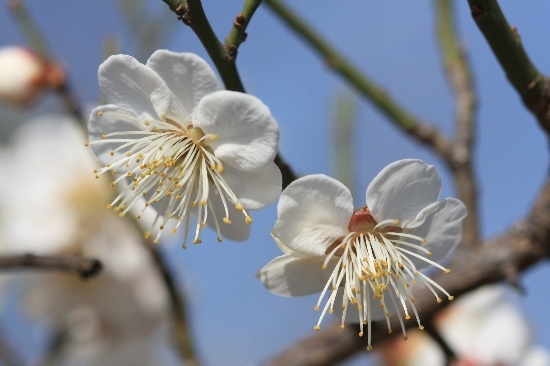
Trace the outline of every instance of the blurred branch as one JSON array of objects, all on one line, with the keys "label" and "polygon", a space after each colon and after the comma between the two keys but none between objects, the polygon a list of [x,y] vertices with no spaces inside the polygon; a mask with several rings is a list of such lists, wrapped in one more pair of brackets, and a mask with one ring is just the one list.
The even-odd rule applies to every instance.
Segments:
[{"label": "blurred branch", "polygon": [[187,306],[184,297],[181,295],[167,264],[155,245],[150,240],[145,244],[161,274],[168,291],[171,304],[172,314],[175,326],[174,327],[175,336],[179,350],[181,356],[187,366],[196,366],[200,365],[195,350],[189,324],[187,320]]},{"label": "blurred branch", "polygon": [[331,69],[342,77],[364,97],[371,102],[392,122],[400,129],[415,139],[431,148],[446,161],[450,160],[451,147],[449,142],[437,129],[422,122],[407,111],[389,96],[385,90],[378,86],[364,75],[331,45],[321,37],[291,10],[279,0],[265,0],[265,2],[276,15],[325,59],[327,64]]},{"label": "blurred branch", "polygon": [[459,198],[464,202],[468,209],[468,214],[463,223],[463,243],[469,245],[477,245],[479,240],[479,225],[477,187],[477,181],[472,164],[473,144],[475,137],[475,116],[477,100],[475,93],[472,76],[466,55],[457,38],[455,22],[454,7],[455,3],[451,0],[435,0],[437,15],[437,32],[445,69],[448,79],[456,98],[456,106],[455,121],[456,127],[455,136],[452,142],[452,157],[450,165]]},{"label": "blurred branch", "polygon": [[23,255],[6,255],[0,256],[0,271],[4,271],[16,269],[29,269],[52,270],[61,270],[71,272],[78,275],[84,279],[97,275],[102,270],[102,265],[100,261],[96,259],[92,259],[76,256],[41,256],[30,254],[25,254]]},{"label": "blurred branch", "polygon": [[354,189],[355,170],[354,157],[355,145],[353,139],[353,129],[356,122],[357,106],[356,100],[350,94],[344,94],[335,97],[335,110],[332,122],[333,137],[332,144],[332,156],[334,177],[341,182],[353,193]]},{"label": "blurred branch", "polygon": [[[550,257],[550,180],[547,180],[528,217],[515,225],[502,235],[489,240],[474,248],[460,247],[448,267],[453,270],[450,275],[440,274],[434,276],[434,280],[456,297],[473,290],[483,285],[502,281],[515,282],[520,274],[534,265]],[[366,337],[357,337],[358,330],[348,326],[342,331],[338,321],[313,335],[298,342],[265,364],[271,366],[280,366],[331,365],[347,358],[367,345]],[[419,288],[415,293],[415,305],[422,320],[427,323],[434,314],[450,302],[438,304],[428,288]],[[389,337],[386,322],[372,323],[373,344]],[[412,328],[418,326],[413,320],[405,324]],[[399,327],[398,319],[392,319],[392,327]]]},{"label": "blurred branch", "polygon": [[510,82],[522,98],[524,104],[536,117],[541,127],[549,134],[550,130],[550,79],[539,72],[531,61],[523,48],[519,34],[515,27],[510,27],[496,0],[468,0],[471,12],[473,18],[492,50]]},{"label": "blurred branch", "polygon": [[229,54],[231,54],[234,59],[237,54],[237,50],[241,43],[246,40],[247,34],[245,31],[254,13],[259,6],[263,0],[245,0],[242,11],[237,15],[230,32],[225,41],[225,48]]},{"label": "blurred branch", "polygon": [[[178,17],[181,20],[193,30],[207,51],[220,75],[227,90],[230,90],[244,93],[245,91],[235,64],[235,55],[231,56],[224,45],[221,44],[210,25],[203,8],[200,0],[190,0],[186,2],[182,0],[163,0]],[[288,163],[278,154],[274,161],[281,171],[283,179],[283,189],[298,177]],[[252,14],[257,6],[253,4],[256,1],[246,1],[245,8],[249,2],[250,9],[245,11],[250,14],[246,22],[248,23]]]},{"label": "blurred branch", "polygon": [[83,115],[77,99],[72,89],[64,68],[52,58],[48,45],[30,14],[24,4],[23,0],[6,0],[6,5],[11,12],[17,24],[26,38],[32,50],[42,57],[50,70],[48,77],[52,79],[49,83],[60,97],[68,111],[71,114],[85,127],[87,120]]}]

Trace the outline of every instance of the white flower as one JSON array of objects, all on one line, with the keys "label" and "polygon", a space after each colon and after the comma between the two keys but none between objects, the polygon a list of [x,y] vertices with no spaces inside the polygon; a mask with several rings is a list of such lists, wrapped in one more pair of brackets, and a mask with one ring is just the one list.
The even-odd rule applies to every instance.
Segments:
[{"label": "white flower", "polygon": [[64,71],[58,66],[44,60],[27,48],[16,46],[0,47],[0,99],[10,104],[17,105],[23,105],[29,103],[38,93],[46,88],[59,86],[64,80]]},{"label": "white flower", "polygon": [[[98,164],[93,154],[82,146],[83,134],[73,119],[57,116],[39,118],[23,126],[12,138],[11,145],[0,154],[0,169],[11,173],[0,177],[0,251],[4,254],[80,255],[99,259],[104,266],[99,275],[85,281],[72,274],[62,273],[31,273],[17,279],[24,279],[23,303],[25,311],[41,320],[47,320],[57,328],[68,331],[67,349],[82,357],[83,350],[90,351],[95,359],[116,360],[111,362],[83,363],[80,359],[71,364],[101,365],[132,364],[154,364],[153,343],[164,329],[169,311],[168,297],[160,275],[143,245],[139,233],[129,223],[118,219],[114,213],[106,211],[102,202],[110,197],[112,190],[106,180],[95,181],[88,173]],[[136,343],[150,344],[140,354],[122,353],[115,345]]]},{"label": "white flower", "polygon": [[[476,366],[550,366],[550,353],[545,349],[533,343],[533,334],[525,317],[507,294],[504,287],[500,285],[493,285],[481,288],[462,297],[453,304],[446,308],[435,317],[435,324],[440,334],[456,355],[457,359],[453,365]],[[445,355],[438,345],[428,336],[420,332],[412,331],[408,343],[389,341],[379,349],[380,360],[382,365],[425,366],[438,366],[445,363]]]},{"label": "white flower", "polygon": [[400,308],[404,311],[405,319],[410,319],[409,306],[413,311],[420,329],[422,327],[415,308],[411,287],[418,278],[432,290],[438,302],[442,301],[437,292],[443,292],[450,300],[454,299],[443,288],[419,271],[431,266],[438,267],[449,274],[449,270],[436,263],[444,259],[460,241],[462,220],[467,213],[463,203],[451,197],[438,202],[441,189],[440,177],[434,167],[417,160],[401,160],[388,165],[376,176],[367,189],[365,206],[355,212],[350,191],[342,183],[323,175],[312,175],[301,178],[290,184],[282,194],[278,206],[278,219],[271,233],[285,254],[276,258],[259,271],[257,276],[271,292],[283,296],[298,296],[323,291],[314,310],[319,310],[324,298],[328,296],[315,330],[319,330],[321,322],[327,312],[333,313],[338,295],[342,298],[342,329],[350,304],[356,306],[361,337],[364,325],[368,323],[368,342],[370,351],[370,321],[386,318],[390,327],[389,316],[396,312],[406,338]]},{"label": "white flower", "polygon": [[[99,67],[99,85],[105,97],[111,104],[98,107],[92,111],[89,123],[90,145],[97,156],[106,166],[96,172],[98,176],[110,170],[119,175],[113,184],[122,183],[124,187],[121,194],[109,205],[124,215],[136,206],[142,213],[151,206],[159,212],[151,230],[160,229],[155,240],[157,244],[163,229],[172,217],[176,222],[174,233],[183,221],[187,238],[190,211],[198,216],[193,242],[201,243],[201,229],[207,225],[215,228],[220,242],[221,235],[234,240],[245,240],[249,234],[251,219],[247,211],[262,208],[276,199],[281,189],[281,173],[273,161],[277,152],[279,136],[278,126],[267,107],[258,99],[247,94],[223,90],[210,67],[197,55],[185,53],[181,54],[160,50],[154,53],[144,66],[128,55],[111,56]],[[131,183],[125,185],[126,177]]]}]

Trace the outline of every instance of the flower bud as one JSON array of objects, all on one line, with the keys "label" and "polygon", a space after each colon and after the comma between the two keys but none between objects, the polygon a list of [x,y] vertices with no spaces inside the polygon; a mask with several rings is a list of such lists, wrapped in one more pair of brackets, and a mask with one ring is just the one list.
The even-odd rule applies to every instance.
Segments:
[{"label": "flower bud", "polygon": [[45,60],[27,48],[16,46],[0,47],[0,100],[11,105],[23,106],[29,103],[42,91],[48,88],[56,88],[63,84],[65,80],[65,75],[63,70],[59,65]]}]

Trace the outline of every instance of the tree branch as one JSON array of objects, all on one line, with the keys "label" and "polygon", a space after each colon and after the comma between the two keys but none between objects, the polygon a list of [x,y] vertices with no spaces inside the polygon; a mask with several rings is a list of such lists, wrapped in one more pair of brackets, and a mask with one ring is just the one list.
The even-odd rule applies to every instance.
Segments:
[{"label": "tree branch", "polygon": [[102,265],[100,261],[96,259],[92,259],[76,256],[41,256],[30,254],[26,254],[22,255],[6,255],[0,256],[0,271],[4,271],[16,269],[29,269],[52,270],[58,270],[67,271],[78,275],[84,279],[91,277],[99,273],[102,269]]},{"label": "tree branch", "polygon": [[492,50],[510,82],[522,98],[524,104],[536,117],[541,127],[549,134],[550,130],[550,79],[539,72],[530,60],[521,43],[520,36],[515,27],[510,27],[496,0],[468,0],[473,18]]},{"label": "tree branch", "polygon": [[364,97],[371,102],[397,127],[418,141],[433,149],[443,160],[448,161],[451,153],[451,146],[448,140],[436,129],[423,123],[406,110],[390,97],[384,89],[378,86],[364,75],[330,44],[321,37],[291,10],[279,0],[265,0],[266,5],[288,26],[324,58],[331,69],[342,77]]},{"label": "tree branch", "polygon": [[477,181],[472,164],[473,147],[475,136],[475,114],[477,102],[470,68],[465,53],[458,40],[456,33],[454,10],[454,2],[450,0],[435,0],[437,12],[437,32],[445,70],[456,99],[455,128],[455,136],[452,142],[451,170],[459,198],[464,202],[468,209],[468,214],[463,223],[463,245],[477,245],[479,240],[479,225],[477,187]]},{"label": "tree branch", "polygon": [[[454,256],[449,266],[452,270],[450,275],[440,274],[434,276],[434,280],[456,297],[482,286],[507,279],[509,268],[513,268],[516,273],[521,273],[535,264],[550,257],[550,180],[548,180],[541,192],[528,218],[517,224],[505,233],[474,248],[461,248]],[[271,366],[282,366],[331,365],[348,357],[367,346],[366,339],[357,335],[359,327],[347,327],[341,331],[338,321],[312,336],[298,342],[265,364]],[[415,304],[421,320],[428,322],[435,313],[450,302],[438,304],[428,288],[420,288],[415,293]],[[389,336],[385,321],[373,323],[372,331],[373,345]],[[398,319],[393,319],[392,327],[399,327]],[[410,321],[406,325],[414,328],[417,324]]]}]

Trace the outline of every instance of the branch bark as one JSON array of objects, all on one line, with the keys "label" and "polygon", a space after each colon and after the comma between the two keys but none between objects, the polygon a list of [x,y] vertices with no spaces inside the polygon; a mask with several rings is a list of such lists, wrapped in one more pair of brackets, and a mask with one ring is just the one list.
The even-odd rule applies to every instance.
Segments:
[{"label": "branch bark", "polygon": [[58,270],[67,271],[78,275],[84,279],[97,275],[102,270],[102,265],[100,261],[96,259],[92,259],[76,256],[41,256],[30,254],[25,254],[23,255],[8,255],[0,256],[0,271],[5,271],[17,269],[29,269],[52,270]]},{"label": "branch bark", "polygon": [[[548,179],[528,217],[511,228],[503,234],[490,240],[475,248],[462,248],[454,256],[449,266],[452,271],[449,275],[441,274],[434,276],[434,280],[456,297],[484,285],[508,279],[510,268],[515,273],[519,274],[539,262],[550,257],[550,181]],[[303,339],[265,364],[271,366],[313,366],[330,365],[343,360],[367,346],[365,338],[357,336],[358,330],[354,327],[347,327],[342,331],[338,323],[334,323],[312,336]],[[428,322],[435,313],[450,302],[437,304],[431,292],[425,287],[415,293],[416,305],[421,321]],[[373,324],[372,333],[373,345],[389,336],[385,321]],[[392,327],[399,328],[396,318]],[[409,321],[408,326],[415,327],[416,323]]]},{"label": "branch bark", "polygon": [[459,198],[464,202],[468,209],[468,214],[463,223],[463,245],[477,246],[479,239],[479,224],[477,188],[477,179],[472,165],[475,136],[475,116],[477,101],[473,80],[468,60],[457,36],[454,12],[454,2],[450,0],[435,0],[437,15],[437,33],[446,74],[456,99],[455,126],[455,134],[452,145],[450,169],[452,173]]},{"label": "branch bark", "polygon": [[492,50],[510,82],[522,99],[525,106],[534,114],[543,130],[550,135],[550,79],[538,71],[523,48],[519,34],[516,28],[509,25],[497,1],[493,0],[468,0],[471,12],[473,18]]}]

